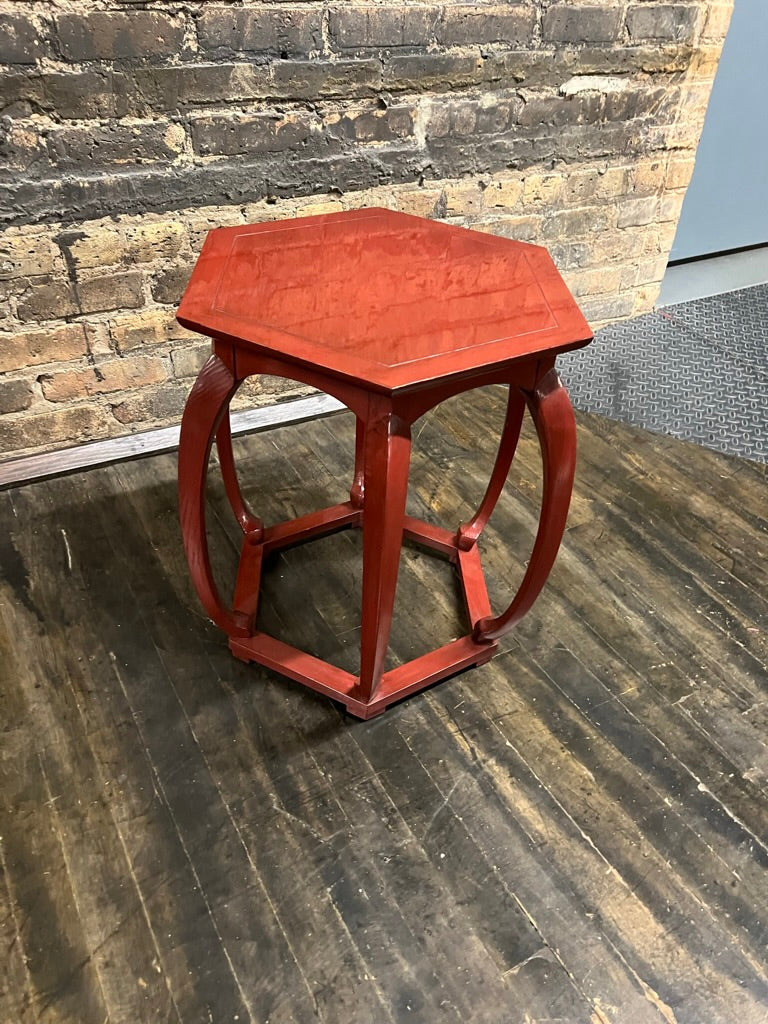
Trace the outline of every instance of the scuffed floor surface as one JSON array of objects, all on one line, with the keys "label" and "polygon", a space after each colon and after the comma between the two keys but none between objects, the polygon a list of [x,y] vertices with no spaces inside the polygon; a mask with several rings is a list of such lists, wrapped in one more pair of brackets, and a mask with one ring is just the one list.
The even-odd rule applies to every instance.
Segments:
[{"label": "scuffed floor surface", "polygon": [[[581,414],[578,482],[564,547],[544,595],[495,659],[361,724],[318,695],[230,657],[224,637],[207,622],[190,587],[176,519],[175,458],[162,456],[0,492],[0,688],[3,736],[0,758],[0,922],[5,978],[0,990],[0,1020],[23,1024],[131,1024],[163,1022],[549,1024],[762,1024],[768,1020],[768,761],[767,644],[768,484],[765,466]],[[261,612],[261,627],[345,668],[355,668],[360,534],[348,532],[285,552],[270,566]],[[341,499],[351,477],[355,425],[346,414],[245,438],[236,443],[245,492],[269,523]],[[485,486],[503,413],[504,393],[493,389],[448,402],[418,425],[410,511],[450,526],[467,516]],[[403,661],[466,630],[451,569],[431,556],[410,548],[403,556],[390,660]],[[527,431],[510,482],[482,546],[492,600],[500,611],[523,568],[535,529],[539,472],[536,442]],[[220,579],[234,576],[237,532],[217,481],[211,485],[211,542]]]}]

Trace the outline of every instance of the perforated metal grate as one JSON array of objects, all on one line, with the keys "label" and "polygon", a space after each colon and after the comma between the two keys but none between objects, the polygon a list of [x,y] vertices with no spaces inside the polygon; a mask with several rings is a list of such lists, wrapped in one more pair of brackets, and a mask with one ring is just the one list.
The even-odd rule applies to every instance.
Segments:
[{"label": "perforated metal grate", "polygon": [[598,331],[595,342],[586,349],[559,358],[560,373],[570,392],[575,407],[647,429],[700,443],[716,450],[768,463],[768,285],[762,285],[674,306]]}]

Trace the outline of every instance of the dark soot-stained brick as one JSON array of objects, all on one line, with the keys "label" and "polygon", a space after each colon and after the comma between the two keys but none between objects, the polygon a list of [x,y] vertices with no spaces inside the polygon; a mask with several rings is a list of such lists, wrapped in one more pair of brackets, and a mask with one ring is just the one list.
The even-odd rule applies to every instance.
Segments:
[{"label": "dark soot-stained brick", "polygon": [[381,63],[375,60],[355,61],[278,61],[272,67],[272,91],[275,96],[296,99],[314,99],[319,96],[358,97],[372,95],[379,89],[381,82]]},{"label": "dark soot-stained brick", "polygon": [[699,8],[692,6],[653,5],[630,9],[627,13],[627,28],[631,40],[651,40],[685,42],[690,41],[694,34]]},{"label": "dark soot-stained brick", "polygon": [[186,65],[160,68],[156,67],[140,68],[133,72],[114,76],[118,108],[123,115],[145,115],[154,111],[171,112],[194,105],[250,101],[265,95],[269,78],[268,68],[245,63]]},{"label": "dark soot-stained brick", "polygon": [[266,114],[213,116],[199,118],[193,121],[191,127],[194,150],[201,155],[222,155],[276,153],[292,149],[300,145],[310,135],[311,127],[308,119],[285,120]]},{"label": "dark soot-stained brick", "polygon": [[43,55],[47,49],[43,42],[33,21],[25,16],[16,14],[0,14],[0,64],[33,64],[36,58]]},{"label": "dark soot-stained brick", "polygon": [[434,41],[436,28],[442,10],[436,6],[359,7],[347,6],[330,9],[329,18],[329,35],[334,46],[339,50],[392,49],[425,47]]},{"label": "dark soot-stained brick", "polygon": [[576,44],[613,41],[618,38],[622,12],[620,8],[560,4],[550,8],[545,13],[543,23],[543,36],[546,41],[564,42]]},{"label": "dark soot-stained brick", "polygon": [[86,14],[63,14],[56,17],[56,28],[62,57],[73,61],[130,58],[176,54],[182,49],[184,35],[184,26],[180,18],[173,18],[159,12],[147,11],[136,11],[129,13],[91,11]]},{"label": "dark soot-stained brick", "polygon": [[449,54],[397,55],[385,64],[384,87],[425,91],[447,85],[451,88],[478,83],[483,80],[483,62],[479,57]]},{"label": "dark soot-stained brick", "polygon": [[198,22],[198,33],[201,47],[205,51],[227,50],[284,54],[288,57],[303,55],[322,46],[322,13],[320,9],[300,10],[275,8],[248,9],[225,7],[205,8]]},{"label": "dark soot-stained brick", "polygon": [[491,6],[456,4],[450,4],[445,7],[443,22],[438,32],[438,41],[445,46],[467,46],[498,43],[510,45],[521,45],[531,40],[535,26],[535,12],[530,6]]},{"label": "dark soot-stained brick", "polygon": [[32,400],[32,391],[29,383],[21,380],[11,380],[7,381],[0,381],[0,415],[10,413],[22,411],[30,407]]},{"label": "dark soot-stained brick", "polygon": [[88,170],[96,166],[129,167],[138,164],[161,161],[171,161],[178,156],[178,148],[169,144],[167,137],[170,122],[159,122],[152,124],[132,125],[115,123],[91,129],[77,126],[56,129],[49,134],[48,142],[51,159],[60,170]]},{"label": "dark soot-stained brick", "polygon": [[191,275],[193,267],[192,265],[180,265],[164,270],[157,274],[151,285],[152,296],[157,302],[174,304],[178,303]]}]

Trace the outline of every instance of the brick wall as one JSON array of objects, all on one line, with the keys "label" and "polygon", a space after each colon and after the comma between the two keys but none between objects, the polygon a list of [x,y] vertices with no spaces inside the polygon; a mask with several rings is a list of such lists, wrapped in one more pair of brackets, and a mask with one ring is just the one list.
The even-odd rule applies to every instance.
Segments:
[{"label": "brick wall", "polygon": [[[208,346],[176,325],[172,313],[208,227],[380,204],[547,246],[594,325],[647,311],[655,300],[692,167],[706,103],[730,14],[730,2],[570,2],[523,0],[513,3],[209,3],[0,0],[0,452],[17,455],[174,423]],[[265,404],[293,394],[290,384],[267,379],[252,383],[237,400],[240,405]]]}]

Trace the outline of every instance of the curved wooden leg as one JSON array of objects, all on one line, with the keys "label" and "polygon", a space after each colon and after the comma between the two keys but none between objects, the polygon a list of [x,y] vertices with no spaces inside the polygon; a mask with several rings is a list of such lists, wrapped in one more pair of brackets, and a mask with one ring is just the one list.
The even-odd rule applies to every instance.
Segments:
[{"label": "curved wooden leg", "polygon": [[354,508],[362,508],[364,503],[365,480],[364,471],[365,422],[357,416],[356,421],[355,456],[355,469],[353,485],[350,491],[350,500]]},{"label": "curved wooden leg", "polygon": [[360,676],[358,686],[359,699],[367,703],[372,697],[381,678],[390,634],[404,525],[410,457],[410,426],[388,409],[370,418],[364,429],[365,505],[363,516],[363,567]]},{"label": "curved wooden leg", "polygon": [[194,586],[207,613],[214,623],[231,636],[249,636],[247,616],[230,610],[222,603],[211,569],[206,532],[205,497],[208,462],[214,437],[231,398],[238,386],[233,374],[218,356],[212,355],[201,370],[187,401],[182,419],[178,465],[180,518],[185,550]]},{"label": "curved wooden leg", "polygon": [[[216,434],[216,443],[220,466],[226,492],[230,505],[243,532],[251,542],[259,542],[263,536],[263,525],[260,519],[253,514],[246,504],[239,486],[233,455],[229,411],[228,405],[222,415]],[[234,391],[230,396],[229,402],[233,396]]]},{"label": "curved wooden leg", "polygon": [[498,451],[492,474],[480,506],[472,519],[459,527],[456,537],[456,543],[461,550],[468,551],[473,547],[486,525],[495,507],[507,479],[518,443],[526,403],[522,393],[514,386],[510,384],[505,421]]},{"label": "curved wooden leg", "polygon": [[538,596],[553,566],[565,527],[575,472],[576,444],[575,420],[567,392],[553,367],[545,376],[534,391],[525,395],[540,441],[543,465],[543,497],[538,529],[533,551],[528,567],[517,593],[506,611],[501,616],[483,618],[476,623],[473,634],[477,642],[496,640],[511,629],[531,607]]}]

